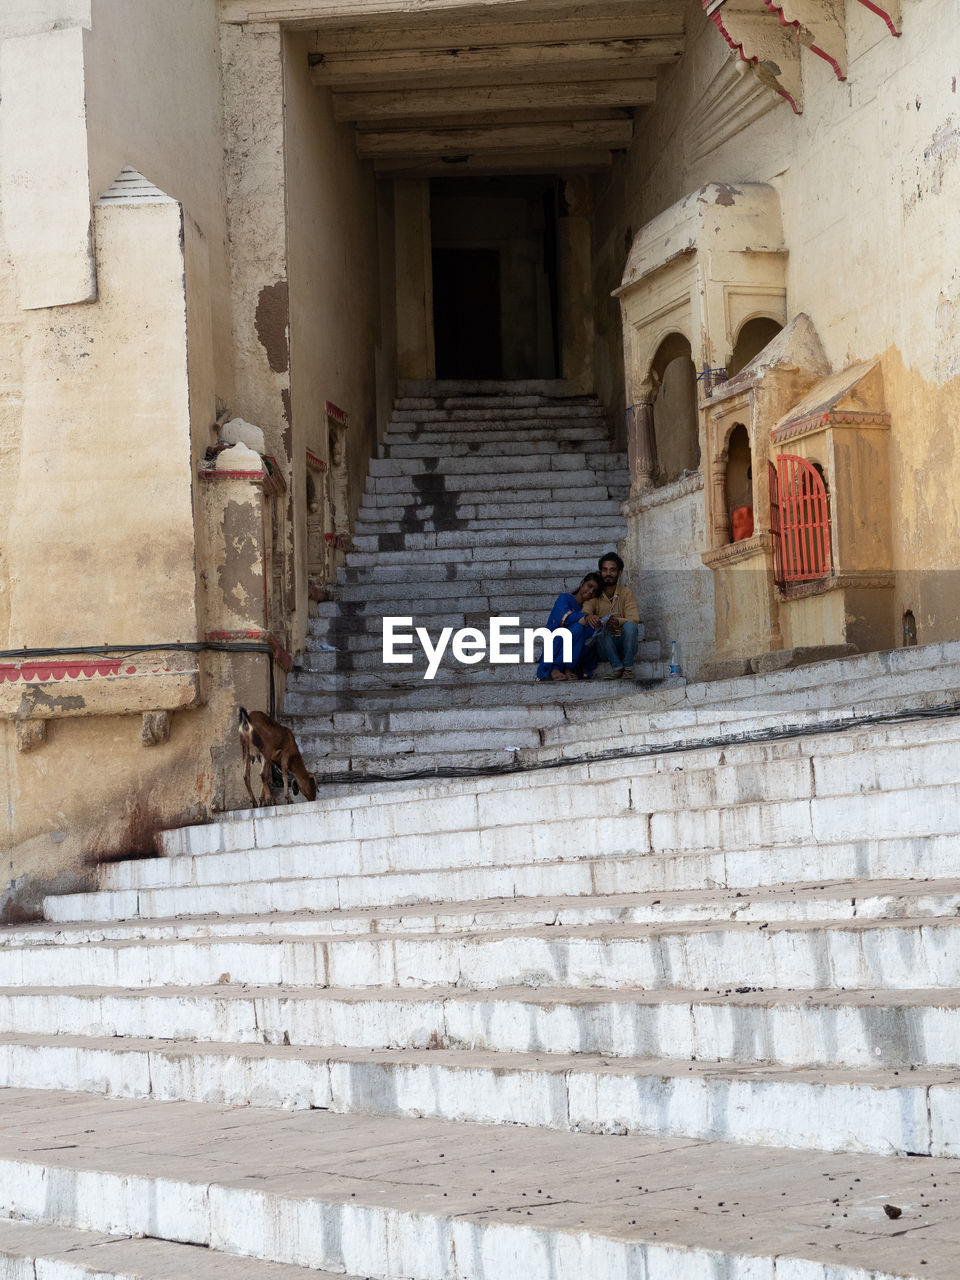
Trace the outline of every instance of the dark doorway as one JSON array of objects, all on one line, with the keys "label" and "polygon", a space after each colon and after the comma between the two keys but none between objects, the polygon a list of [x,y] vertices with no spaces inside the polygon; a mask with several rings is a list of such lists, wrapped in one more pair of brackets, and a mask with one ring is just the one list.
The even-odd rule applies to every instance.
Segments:
[{"label": "dark doorway", "polygon": [[434,317],[436,346],[436,374],[438,378],[458,379],[473,378],[498,379],[502,377],[500,253],[495,249],[434,248],[433,254]]}]

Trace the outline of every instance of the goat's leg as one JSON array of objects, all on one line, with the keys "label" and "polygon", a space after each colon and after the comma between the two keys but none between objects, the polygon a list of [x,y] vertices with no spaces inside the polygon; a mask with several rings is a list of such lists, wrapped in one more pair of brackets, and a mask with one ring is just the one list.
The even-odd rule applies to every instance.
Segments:
[{"label": "goat's leg", "polygon": [[265,755],[262,758],[260,804],[264,805],[273,803],[273,793],[268,780],[270,776],[272,767],[270,762]]},{"label": "goat's leg", "polygon": [[283,753],[280,758],[280,766],[283,778],[283,797],[285,803],[292,803],[292,799],[289,793],[289,771],[290,757],[289,753]]},{"label": "goat's leg", "polygon": [[244,782],[252,803],[257,808],[258,802],[254,794],[251,784],[251,775],[252,757],[244,743],[243,759],[244,757]]}]

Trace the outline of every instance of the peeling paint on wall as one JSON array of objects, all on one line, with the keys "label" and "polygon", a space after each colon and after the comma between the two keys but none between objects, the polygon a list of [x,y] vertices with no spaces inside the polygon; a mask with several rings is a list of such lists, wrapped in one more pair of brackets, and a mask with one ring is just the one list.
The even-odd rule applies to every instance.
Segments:
[{"label": "peeling paint on wall", "polygon": [[260,291],[255,316],[255,325],[258,338],[266,353],[271,371],[275,373],[285,373],[289,365],[288,323],[289,319],[288,286],[286,280],[280,280],[272,285],[264,286]]}]

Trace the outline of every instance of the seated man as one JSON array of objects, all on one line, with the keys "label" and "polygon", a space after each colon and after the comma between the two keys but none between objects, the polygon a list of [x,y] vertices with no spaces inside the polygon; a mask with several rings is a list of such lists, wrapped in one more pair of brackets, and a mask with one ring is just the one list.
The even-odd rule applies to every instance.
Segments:
[{"label": "seated man", "polygon": [[617,679],[625,675],[632,677],[635,658],[642,632],[637,601],[632,591],[620,582],[624,564],[617,552],[609,552],[600,557],[599,566],[602,588],[598,596],[585,605],[585,613],[596,617],[601,628],[598,635],[597,647],[601,658],[610,664],[610,671],[604,675],[603,679]]},{"label": "seated man", "polygon": [[546,660],[546,650],[537,670],[537,680],[562,680],[589,679],[597,663],[596,648],[594,643],[596,622],[587,622],[583,607],[595,598],[601,587],[599,574],[589,572],[581,581],[574,593],[564,592],[557,598],[546,623],[548,631],[568,630],[572,638],[572,654],[570,663],[565,663],[556,651],[560,646],[559,640],[555,642],[551,661]]}]

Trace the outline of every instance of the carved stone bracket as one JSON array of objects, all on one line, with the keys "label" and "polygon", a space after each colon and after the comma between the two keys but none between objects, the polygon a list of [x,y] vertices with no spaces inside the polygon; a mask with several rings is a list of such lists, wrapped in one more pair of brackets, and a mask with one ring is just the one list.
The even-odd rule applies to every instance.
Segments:
[{"label": "carved stone bracket", "polygon": [[170,732],[170,713],[166,711],[154,711],[142,714],[141,727],[141,743],[145,746],[161,745],[169,740]]},{"label": "carved stone bracket", "polygon": [[769,10],[763,0],[704,0],[704,8],[729,45],[744,61],[752,66],[758,77],[786,99],[797,114],[802,111],[802,84],[800,62],[800,40],[797,25],[781,22],[778,11]]},{"label": "carved stone bracket", "polygon": [[47,720],[17,720],[16,725],[16,735],[17,751],[25,753],[36,749],[46,742],[47,736]]},{"label": "carved stone bracket", "polygon": [[[704,9],[733,50],[754,69],[758,77],[785,97],[798,114],[802,108],[802,88],[800,54],[801,45],[829,63],[840,81],[845,79],[847,61],[844,0],[702,0]],[[902,26],[899,0],[858,0],[885,22],[892,35],[899,36]]]}]

